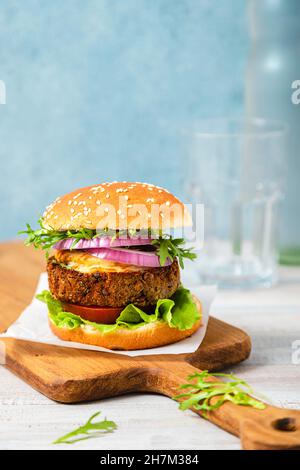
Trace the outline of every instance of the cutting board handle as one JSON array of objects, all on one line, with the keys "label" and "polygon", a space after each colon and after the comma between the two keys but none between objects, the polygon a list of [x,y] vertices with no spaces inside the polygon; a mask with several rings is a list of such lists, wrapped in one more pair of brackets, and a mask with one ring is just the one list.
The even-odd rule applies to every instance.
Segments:
[{"label": "cutting board handle", "polygon": [[[285,409],[267,405],[265,409],[260,410],[247,406],[236,405],[230,402],[225,402],[220,408],[207,413],[206,418],[223,429],[235,435],[240,437],[243,449],[248,450],[275,450],[300,449],[300,411]],[[179,393],[179,386],[187,382],[187,376],[201,371],[188,363],[171,358],[160,363],[157,361],[156,366],[149,369],[143,389],[149,391],[163,394],[172,398]],[[202,416],[201,411],[193,410],[196,413]]]}]

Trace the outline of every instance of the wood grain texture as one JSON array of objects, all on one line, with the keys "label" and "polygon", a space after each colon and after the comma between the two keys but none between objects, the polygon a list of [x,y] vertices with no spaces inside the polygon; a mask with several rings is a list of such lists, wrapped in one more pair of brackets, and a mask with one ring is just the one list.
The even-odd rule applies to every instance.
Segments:
[{"label": "wood grain texture", "polygon": [[[207,336],[197,352],[189,355],[162,355],[131,358],[123,355],[115,355],[75,349],[68,349],[6,339],[7,367],[44,394],[55,400],[67,403],[92,400],[137,391],[160,393],[171,397],[175,395],[180,384],[185,381],[188,374],[200,369],[217,370],[239,362],[249,356],[250,348],[250,341],[248,336],[242,331],[213,318],[209,322]],[[227,431],[240,436],[244,448],[297,448],[300,444],[300,433],[299,412],[282,410],[278,408],[270,407],[263,411],[259,411],[226,403],[218,410],[208,415],[210,420]],[[1,323],[0,328],[5,329],[18,315],[22,309],[30,300],[43,263],[41,255],[17,243],[0,246],[1,275],[0,300]],[[292,425],[293,430],[279,430],[279,420],[283,418]],[[18,266],[25,267],[18,271]]]}]

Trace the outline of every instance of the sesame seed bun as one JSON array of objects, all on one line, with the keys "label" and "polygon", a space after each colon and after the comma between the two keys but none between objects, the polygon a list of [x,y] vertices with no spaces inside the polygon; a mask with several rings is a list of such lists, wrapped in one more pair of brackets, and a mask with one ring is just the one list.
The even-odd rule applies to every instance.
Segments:
[{"label": "sesame seed bun", "polygon": [[[157,321],[133,330],[123,328],[119,328],[112,332],[103,334],[94,328],[86,325],[72,329],[57,327],[49,318],[49,325],[54,334],[64,341],[69,341],[87,344],[102,347],[113,350],[135,350],[153,348],[158,347],[177,342],[190,336],[198,330],[201,325],[201,320],[198,320],[191,329],[181,331],[175,328],[170,328],[167,323],[161,321]],[[194,298],[199,312],[201,315],[201,302],[195,297]]]},{"label": "sesame seed bun", "polygon": [[70,230],[78,230],[83,228],[97,230],[107,229],[116,230],[139,229],[162,229],[191,226],[191,217],[187,209],[181,201],[165,189],[147,183],[129,182],[108,182],[79,189],[58,198],[51,204],[47,208],[43,215],[43,224],[45,228],[59,231]]}]

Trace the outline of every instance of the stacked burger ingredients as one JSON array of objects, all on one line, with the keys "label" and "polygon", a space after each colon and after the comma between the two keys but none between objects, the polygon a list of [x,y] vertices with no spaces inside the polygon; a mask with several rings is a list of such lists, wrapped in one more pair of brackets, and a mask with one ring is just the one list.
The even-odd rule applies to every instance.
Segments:
[{"label": "stacked burger ingredients", "polygon": [[176,229],[191,225],[191,218],[185,206],[173,195],[164,189],[147,183],[109,182],[80,189],[58,198],[48,207],[39,222],[41,228],[34,230],[27,224],[27,230],[20,232],[28,234],[25,244],[46,250],[49,291],[44,291],[37,297],[48,305],[50,329],[61,339],[100,346],[110,349],[142,349],[160,346],[178,341],[193,334],[201,325],[201,304],[191,293],[180,284],[180,271],[186,258],[193,260],[196,256],[191,249],[185,248],[185,238],[174,238],[170,233]]}]

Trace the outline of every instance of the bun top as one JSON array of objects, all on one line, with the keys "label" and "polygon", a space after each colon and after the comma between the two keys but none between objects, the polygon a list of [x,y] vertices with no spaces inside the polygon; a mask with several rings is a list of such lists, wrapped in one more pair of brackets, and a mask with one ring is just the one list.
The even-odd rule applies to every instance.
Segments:
[{"label": "bun top", "polygon": [[47,207],[43,215],[43,224],[45,228],[59,231],[70,230],[78,230],[83,228],[97,230],[109,229],[113,230],[142,229],[164,229],[191,226],[191,217],[187,209],[181,201],[165,189],[146,183],[132,182],[107,182],[79,189],[58,198]]}]

